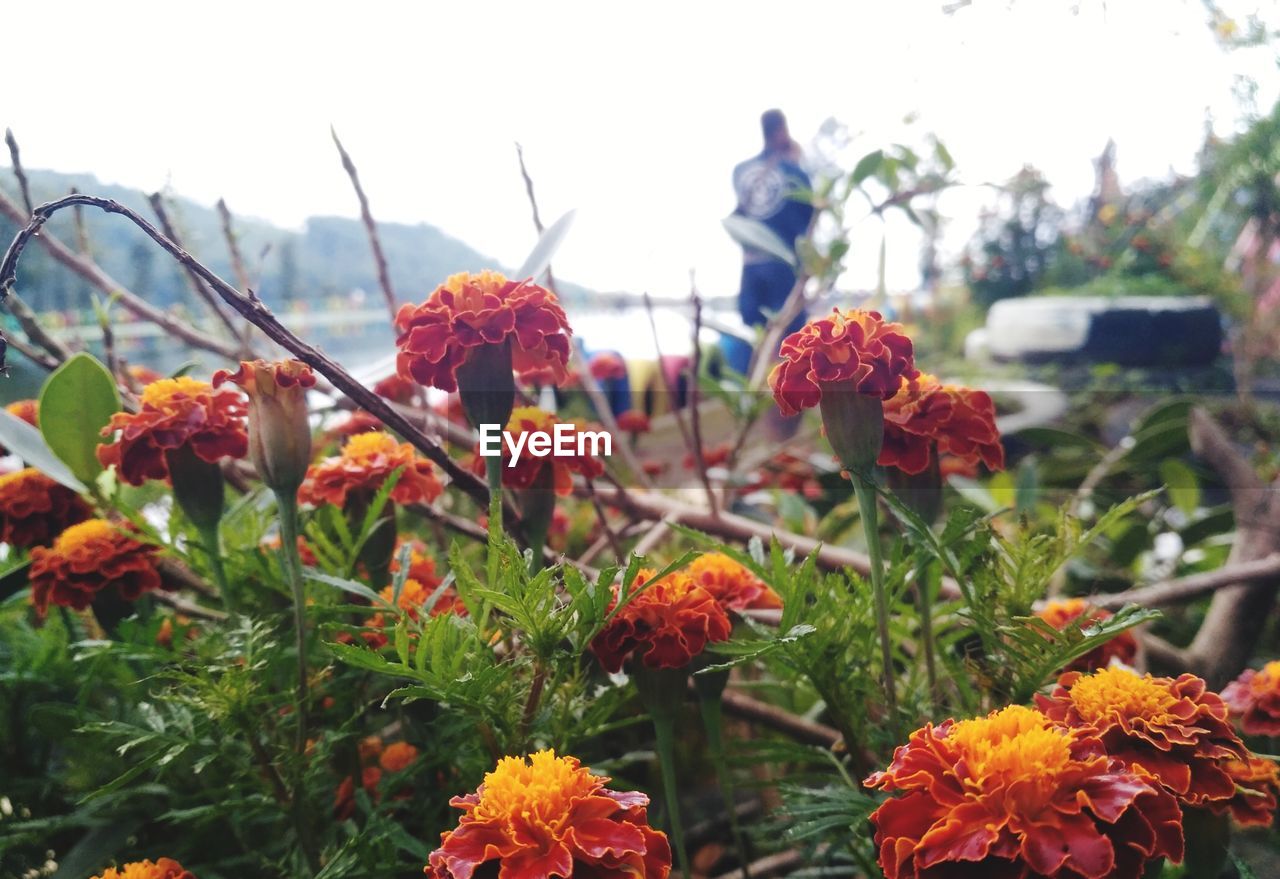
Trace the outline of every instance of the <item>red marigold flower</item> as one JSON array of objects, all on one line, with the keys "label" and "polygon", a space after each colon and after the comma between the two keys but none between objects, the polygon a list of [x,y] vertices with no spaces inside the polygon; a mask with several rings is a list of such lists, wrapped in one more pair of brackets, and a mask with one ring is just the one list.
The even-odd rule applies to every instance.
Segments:
[{"label": "red marigold flower", "polygon": [[834,309],[832,314],[812,321],[784,339],[779,352],[782,360],[769,374],[769,383],[778,406],[784,415],[793,415],[819,404],[825,385],[852,382],[855,392],[887,400],[897,392],[902,378],[914,378],[918,373],[914,365],[912,344],[900,324],[884,321],[877,311]]},{"label": "red marigold flower", "polygon": [[1273,760],[1249,754],[1244,760],[1224,760],[1224,768],[1236,785],[1236,792],[1229,802],[1228,807],[1232,818],[1241,826],[1271,826],[1277,807],[1277,797],[1280,793],[1280,768]]},{"label": "red marigold flower", "polygon": [[623,412],[616,417],[616,422],[620,430],[630,433],[647,433],[652,429],[649,417],[641,410],[630,409]]},{"label": "red marigold flower", "polygon": [[27,468],[0,476],[0,542],[22,550],[36,546],[47,546],[54,538],[68,527],[89,518],[92,514],[91,508],[76,492],[56,482],[34,468]]},{"label": "red marigold flower", "polygon": [[340,439],[362,433],[374,431],[384,431],[385,427],[381,421],[363,409],[358,409],[351,412],[339,423],[328,429],[327,436],[332,439]]},{"label": "red marigold flower", "polygon": [[9,404],[4,407],[6,412],[15,416],[33,427],[39,428],[38,414],[39,410],[38,401],[33,399],[22,399]]},{"label": "red marigold flower", "polygon": [[[346,820],[354,814],[355,807],[354,784],[352,777],[348,775],[343,777],[336,791],[333,809],[335,817],[339,820]],[[380,799],[378,787],[382,777],[382,770],[376,766],[366,766],[361,771],[361,785],[369,796],[376,802]]]},{"label": "red marigold flower", "polygon": [[[578,436],[585,429],[577,422],[562,422],[554,415],[535,407],[518,407],[513,411],[505,429],[513,441],[519,443],[520,434],[538,432],[554,436],[556,424],[571,423],[575,434],[571,441],[574,454],[565,456],[550,454],[540,457],[533,455],[527,443],[513,465],[509,446],[502,440],[502,481],[504,486],[517,489],[536,488],[550,483],[558,495],[565,496],[571,493],[573,485],[572,475],[576,473],[588,478],[597,478],[604,473],[603,461],[591,454],[577,454]],[[480,457],[478,444],[471,469],[478,475],[485,476],[485,458]],[[544,467],[551,470],[549,479],[543,475]]]},{"label": "red marigold flower", "polygon": [[[617,673],[629,657],[633,657],[649,668],[682,668],[703,651],[707,643],[727,640],[731,634],[732,626],[725,610],[714,596],[684,572],[677,571],[649,585],[637,594],[637,590],[653,578],[656,572],[648,569],[640,569],[628,592],[634,596],[592,642],[591,648],[606,670]],[[617,588],[610,609],[618,602]]]},{"label": "red marigold flower", "polygon": [[920,374],[916,379],[902,379],[898,390],[884,405],[884,439],[878,462],[881,466],[892,466],[914,476],[928,469],[935,455],[954,457],[965,466],[976,467],[979,460],[992,471],[1004,468],[1004,451],[995,422],[995,407],[989,395],[984,392],[954,385],[945,385],[932,375]]},{"label": "red marigold flower", "polygon": [[520,376],[542,370],[558,383],[565,379],[571,331],[565,314],[553,292],[530,281],[512,281],[497,272],[485,271],[478,274],[463,273],[452,275],[420,305],[403,305],[397,316],[397,373],[422,385],[449,391],[457,390],[456,368],[466,360],[469,348],[511,341],[513,370]]},{"label": "red marigold flower", "polygon": [[1266,663],[1261,669],[1247,669],[1221,692],[1223,698],[1245,735],[1280,736],[1280,660]]},{"label": "red marigold flower", "polygon": [[1204,680],[1187,673],[1175,679],[1141,675],[1122,666],[1113,666],[1088,675],[1070,671],[1061,677],[1051,696],[1036,696],[1037,706],[1051,718],[1069,727],[1089,730],[1103,741],[1108,753],[1130,767],[1139,768],[1154,777],[1183,803],[1194,806],[1220,804],[1234,796],[1235,786],[1222,761],[1243,758],[1247,751],[1228,721],[1228,709],[1220,696],[1207,690]]},{"label": "red marigold flower", "polygon": [[98,445],[97,456],[104,468],[115,465],[121,479],[132,485],[140,485],[150,479],[168,480],[170,475],[166,454],[188,446],[199,459],[214,464],[224,457],[243,458],[248,451],[248,437],[245,425],[246,406],[242,395],[230,388],[215,389],[210,383],[184,376],[174,379],[163,379],[145,386],[140,397],[141,411],[116,413],[102,432],[103,437],[119,433],[115,441]]},{"label": "red marigold flower", "polygon": [[590,358],[589,367],[592,376],[599,382],[622,379],[626,378],[627,374],[626,362],[616,353],[611,351],[602,351],[595,354]]},{"label": "red marigold flower", "polygon": [[686,573],[696,584],[710,593],[727,610],[738,611],[760,609],[777,609],[782,607],[782,600],[772,589],[747,568],[724,553],[714,552],[697,557],[686,569]]},{"label": "red marigold flower", "polygon": [[169,858],[162,857],[156,861],[146,860],[128,863],[118,868],[109,868],[92,879],[195,879],[194,875],[185,869],[177,862]]},{"label": "red marigold flower", "polygon": [[439,496],[443,489],[430,462],[418,456],[411,444],[398,442],[386,432],[368,432],[349,437],[338,456],[329,457],[311,466],[299,491],[299,501],[317,506],[326,502],[343,507],[350,492],[376,492],[395,470],[404,467],[390,499],[402,504],[430,502]]},{"label": "red marigold flower", "polygon": [[661,475],[669,468],[666,462],[649,459],[640,462],[645,473],[651,477],[656,477]]},{"label": "red marigold flower", "polygon": [[380,396],[393,402],[403,405],[411,403],[417,391],[417,385],[412,381],[397,374],[393,374],[375,383],[373,391]]},{"label": "red marigold flower", "polygon": [[50,603],[82,610],[103,590],[114,587],[125,600],[134,601],[143,593],[161,587],[162,583],[153,561],[155,547],[137,541],[113,523],[100,519],[90,519],[65,529],[48,548],[39,546],[32,547],[29,574],[33,603],[40,614],[44,614]]},{"label": "red marigold flower", "polygon": [[[702,457],[704,466],[709,468],[723,465],[727,462],[732,452],[732,445],[728,443],[722,443],[710,448],[703,449]],[[686,453],[682,462],[684,469],[692,469],[697,465],[692,453]]]},{"label": "red marigold flower", "polygon": [[419,755],[419,748],[405,742],[396,742],[386,747],[379,757],[379,765],[383,771],[394,773],[402,771],[414,763]]},{"label": "red marigold flower", "polygon": [[[1125,630],[1069,665],[1064,671],[1076,671],[1087,672],[1110,666],[1115,661],[1132,666],[1138,652],[1138,642],[1131,632]],[[1093,607],[1081,598],[1048,601],[1036,614],[1060,632],[1072,624],[1086,626],[1091,623],[1101,622],[1111,617],[1111,613],[1103,609]]]},{"label": "red marigold flower", "polygon": [[548,749],[525,757],[503,757],[474,793],[451,799],[451,805],[464,811],[457,828],[444,832],[424,871],[436,879],[469,879],[476,874],[504,879],[586,879],[590,877],[627,877],[631,879],[666,879],[671,869],[671,851],[665,835],[649,826],[646,813],[649,797],[639,792],[615,792],[605,787],[608,777],[593,775],[573,757],[559,757]]},{"label": "red marigold flower", "polygon": [[1108,756],[1101,742],[1090,733],[1060,728],[1037,710],[1013,705],[983,718],[928,726],[911,734],[907,744],[898,748],[888,770],[870,775],[865,784],[905,795],[885,801],[872,815],[880,866],[888,879],[966,879],[970,877],[1049,877],[1053,879],[1138,879],[1149,861],[1163,856],[1178,862],[1184,853],[1180,810],[1173,797],[1141,773],[1133,772]]}]

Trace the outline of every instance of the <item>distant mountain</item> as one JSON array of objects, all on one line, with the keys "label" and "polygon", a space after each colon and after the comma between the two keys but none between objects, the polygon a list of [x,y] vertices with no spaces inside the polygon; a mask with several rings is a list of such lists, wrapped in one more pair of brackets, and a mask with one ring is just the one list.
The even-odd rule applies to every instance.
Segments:
[{"label": "distant mountain", "polygon": [[[365,231],[359,220],[336,217],[309,217],[302,232],[282,229],[260,220],[236,216],[235,230],[258,295],[272,308],[286,308],[299,299],[321,304],[362,289],[376,303],[381,297]],[[198,310],[178,265],[127,220],[87,209],[84,219],[93,258],[116,280],[153,303],[164,306],[182,305]],[[497,267],[495,261],[433,226],[378,223],[395,290],[402,299],[420,299],[450,273]],[[87,310],[91,301],[87,284],[53,261],[38,245],[28,249],[19,268],[19,290],[36,311]],[[188,250],[226,280],[235,281],[216,209],[175,195],[167,199],[169,212]],[[66,195],[73,186],[84,193],[113,199],[154,220],[145,192],[102,183],[91,175],[28,170],[34,200],[38,203]],[[76,238],[71,211],[61,212],[46,227],[66,244],[74,246]],[[570,301],[587,295],[582,287],[559,283],[560,292]],[[17,228],[0,217],[0,247],[11,239]],[[2,183],[9,197],[16,197],[16,186],[8,178]]]}]

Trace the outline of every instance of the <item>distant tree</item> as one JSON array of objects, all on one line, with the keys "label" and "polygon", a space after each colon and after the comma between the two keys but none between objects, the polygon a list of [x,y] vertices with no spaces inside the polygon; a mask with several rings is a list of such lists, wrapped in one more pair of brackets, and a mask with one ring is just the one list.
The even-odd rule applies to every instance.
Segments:
[{"label": "distant tree", "polygon": [[1049,184],[1038,170],[1028,165],[1001,187],[996,205],[982,215],[980,228],[970,245],[964,259],[965,274],[976,301],[985,306],[1001,299],[1024,295],[1032,291],[1044,276],[1060,243],[1064,213],[1048,196]]}]

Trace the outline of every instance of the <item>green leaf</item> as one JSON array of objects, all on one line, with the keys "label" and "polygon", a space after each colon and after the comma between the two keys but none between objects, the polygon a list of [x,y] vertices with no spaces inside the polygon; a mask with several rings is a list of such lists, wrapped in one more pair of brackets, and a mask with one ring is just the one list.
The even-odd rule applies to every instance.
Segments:
[{"label": "green leaf", "polygon": [[1195,512],[1200,504],[1200,491],[1198,479],[1194,470],[1181,460],[1170,458],[1161,462],[1159,466],[1160,479],[1165,483],[1170,498],[1176,507],[1189,515]]},{"label": "green leaf", "polygon": [[852,185],[856,186],[877,172],[884,161],[884,152],[881,148],[863,156],[856,164],[850,178]]},{"label": "green leaf", "polygon": [[48,446],[81,482],[90,484],[103,469],[96,456],[96,449],[103,439],[101,432],[113,415],[121,410],[121,402],[113,379],[108,370],[91,355],[82,352],[76,354],[50,375],[41,392],[39,402],[40,430]]},{"label": "green leaf", "polygon": [[304,569],[304,577],[309,580],[322,583],[369,600],[373,605],[389,608],[393,607],[376,592],[364,584],[356,581],[329,575],[310,569]]},{"label": "green leaf", "polygon": [[38,470],[61,485],[81,493],[86,491],[85,487],[47,445],[39,430],[0,407],[0,444],[21,458],[25,464]]}]

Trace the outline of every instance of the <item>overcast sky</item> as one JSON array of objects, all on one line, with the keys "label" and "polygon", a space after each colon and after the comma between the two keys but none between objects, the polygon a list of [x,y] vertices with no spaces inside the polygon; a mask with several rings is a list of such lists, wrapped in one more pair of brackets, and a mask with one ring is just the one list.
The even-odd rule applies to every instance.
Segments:
[{"label": "overcast sky", "polygon": [[[1208,112],[1222,134],[1233,130],[1239,115],[1232,91],[1233,76],[1247,72],[1265,81],[1264,102],[1275,98],[1275,62],[1259,53],[1223,53],[1212,38],[1200,0],[980,0],[948,16],[941,0],[758,3],[471,3],[99,2],[7,3],[0,123],[14,128],[28,166],[95,173],[103,180],[152,190],[165,185],[205,203],[224,196],[234,210],[295,227],[311,214],[356,215],[355,201],[327,135],[332,122],[356,160],[376,216],[383,221],[430,222],[511,266],[520,263],[534,239],[512,143],[523,143],[547,221],[575,206],[578,220],[556,263],[558,275],[600,288],[681,293],[693,266],[705,293],[734,293],[740,259],[718,222],[731,208],[730,168],[759,149],[758,116],[770,105],[786,110],[796,138],[807,143],[824,119],[834,116],[859,134],[858,152],[935,131],[952,151],[966,186],[944,200],[953,244],[965,240],[989,182],[1008,178],[1025,162],[1043,168],[1063,204],[1089,193],[1092,158],[1114,136],[1123,180],[1190,170]],[[916,244],[908,227],[890,236],[891,287],[915,286]],[[852,284],[872,285],[878,233],[869,222],[857,242]]]}]

